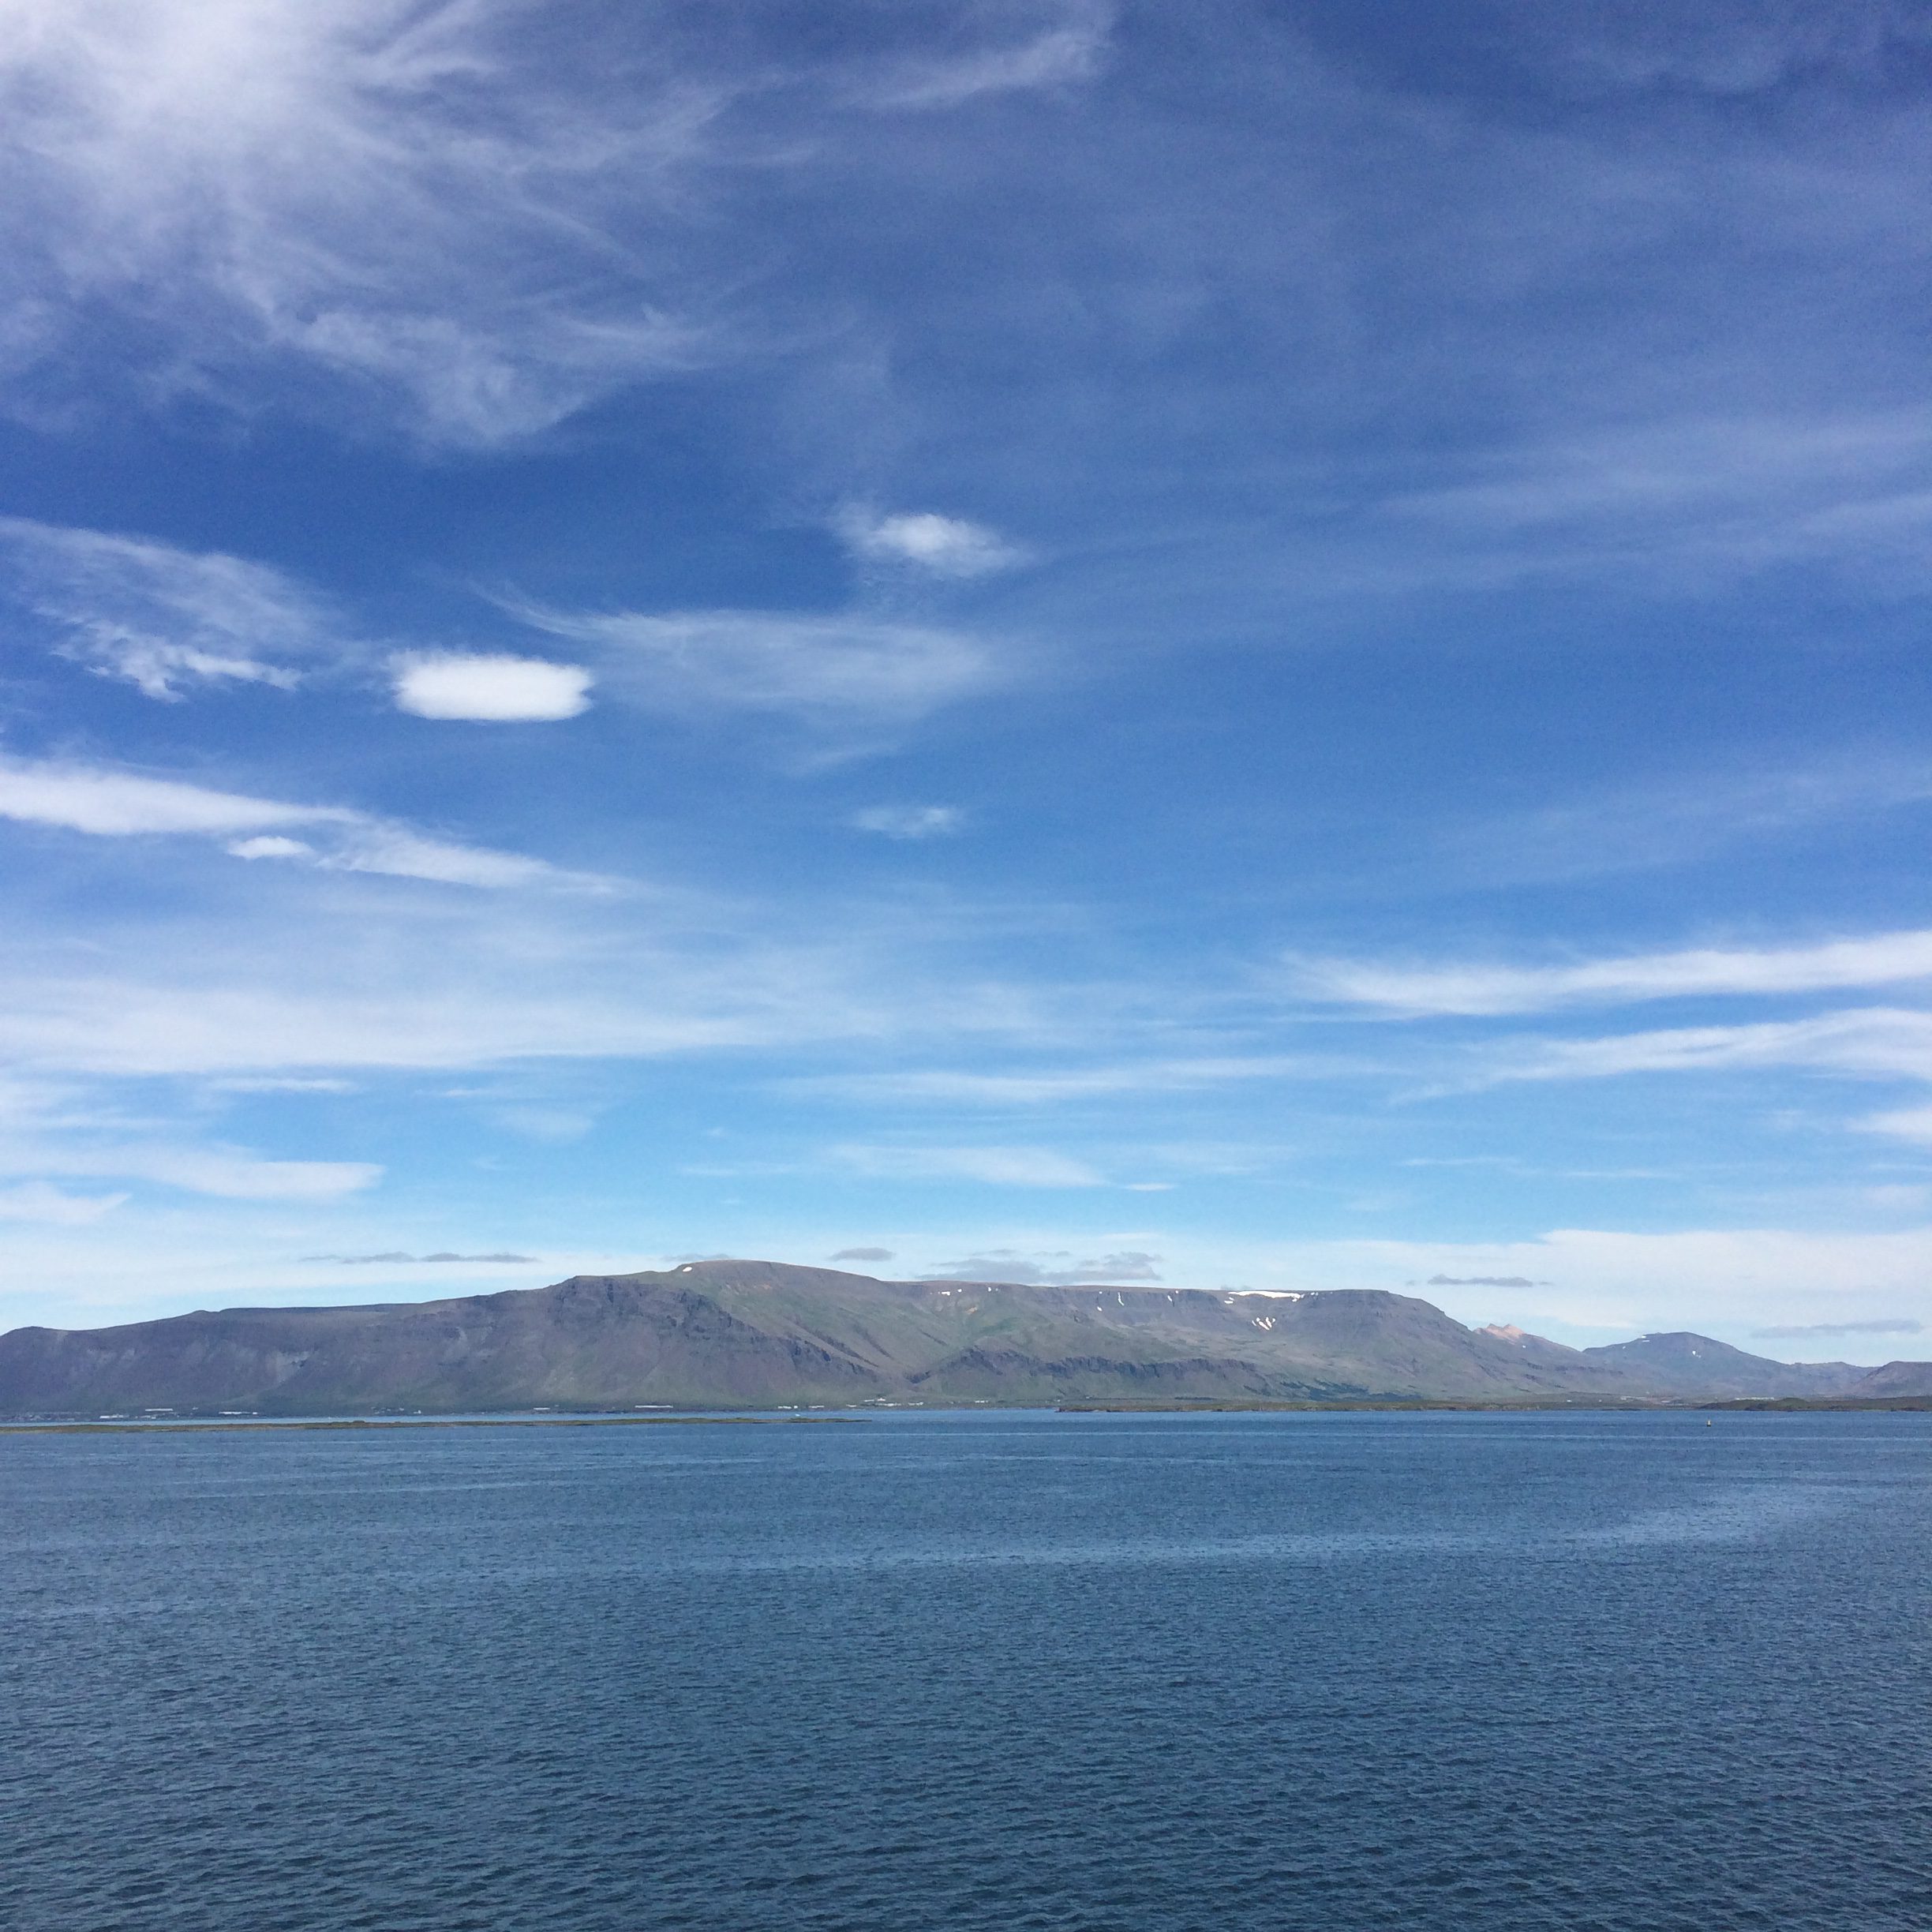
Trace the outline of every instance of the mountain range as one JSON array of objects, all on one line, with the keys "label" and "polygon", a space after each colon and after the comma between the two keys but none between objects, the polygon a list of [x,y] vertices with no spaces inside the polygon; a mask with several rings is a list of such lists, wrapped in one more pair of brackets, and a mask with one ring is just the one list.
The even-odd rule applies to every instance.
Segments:
[{"label": "mountain range", "polygon": [[0,1337],[0,1414],[43,1416],[242,1412],[268,1415],[626,1408],[1274,1400],[1711,1399],[1739,1397],[1878,1398],[1932,1394],[1932,1363],[1782,1364],[1687,1332],[1578,1350],[1511,1327],[1466,1327],[1421,1298],[1372,1290],[1276,1294],[937,1280],[898,1281],[764,1261],[710,1260],[661,1271],[572,1278],[546,1287],[410,1304],[219,1310],[95,1330],[17,1329]]}]

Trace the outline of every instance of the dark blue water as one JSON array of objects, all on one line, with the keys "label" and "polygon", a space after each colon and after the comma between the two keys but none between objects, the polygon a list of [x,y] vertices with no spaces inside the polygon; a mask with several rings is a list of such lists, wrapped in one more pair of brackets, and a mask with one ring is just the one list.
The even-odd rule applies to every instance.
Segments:
[{"label": "dark blue water", "polygon": [[1361,1416],[1237,1417],[933,1417],[829,1425],[0,1438],[0,1919],[11,1932],[531,1932],[746,1928],[1218,1928],[1926,1931],[1932,1905],[1932,1416]]}]

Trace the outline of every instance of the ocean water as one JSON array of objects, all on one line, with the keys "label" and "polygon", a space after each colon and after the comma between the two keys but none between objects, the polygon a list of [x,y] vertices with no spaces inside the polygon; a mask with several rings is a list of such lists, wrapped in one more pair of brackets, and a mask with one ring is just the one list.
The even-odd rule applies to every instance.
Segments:
[{"label": "ocean water", "polygon": [[0,1922],[11,1932],[596,1932],[1245,1928],[1920,1932],[1932,1926],[1932,1416],[1629,1415],[898,1416],[851,1425],[0,1438]]}]

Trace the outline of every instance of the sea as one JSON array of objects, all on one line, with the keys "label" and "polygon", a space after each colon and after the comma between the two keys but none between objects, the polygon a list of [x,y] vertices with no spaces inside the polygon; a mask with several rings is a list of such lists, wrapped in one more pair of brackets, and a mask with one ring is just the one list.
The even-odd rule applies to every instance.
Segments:
[{"label": "sea", "polygon": [[0,1924],[13,1932],[884,1932],[1045,1927],[1129,1932],[1926,1931],[1932,1924],[1932,1414],[1627,1413],[879,1414],[850,1421],[0,1436]]}]

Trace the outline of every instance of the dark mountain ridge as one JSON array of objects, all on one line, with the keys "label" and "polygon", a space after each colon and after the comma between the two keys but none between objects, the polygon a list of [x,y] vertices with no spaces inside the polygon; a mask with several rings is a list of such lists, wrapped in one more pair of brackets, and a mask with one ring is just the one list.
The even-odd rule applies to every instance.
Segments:
[{"label": "dark mountain ridge", "polygon": [[1845,1365],[1780,1365],[1697,1336],[1668,1335],[1580,1351],[1511,1329],[1467,1329],[1425,1301],[1380,1290],[1331,1290],[1292,1294],[945,1281],[898,1281],[761,1261],[715,1260],[621,1276],[577,1276],[546,1287],[417,1303],[210,1311],[98,1330],[18,1329],[0,1337],[0,1414],[51,1416],[241,1411],[274,1415],[552,1408],[726,1407],[877,1402],[1034,1404],[1126,1398],[1279,1399],[1706,1397],[1855,1393],[1868,1372]]},{"label": "dark mountain ridge", "polygon": [[1801,1395],[1822,1398],[1847,1394],[1876,1372],[1845,1362],[1787,1364],[1753,1355],[1724,1342],[1686,1331],[1649,1334],[1631,1342],[1600,1346],[1583,1352],[1589,1358],[1625,1372],[1658,1390],[1690,1396]]},{"label": "dark mountain ridge", "polygon": [[1898,1360],[1868,1372],[1857,1385],[1856,1394],[1866,1399],[1903,1397],[1932,1397],[1932,1362]]}]

